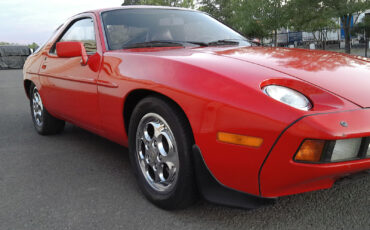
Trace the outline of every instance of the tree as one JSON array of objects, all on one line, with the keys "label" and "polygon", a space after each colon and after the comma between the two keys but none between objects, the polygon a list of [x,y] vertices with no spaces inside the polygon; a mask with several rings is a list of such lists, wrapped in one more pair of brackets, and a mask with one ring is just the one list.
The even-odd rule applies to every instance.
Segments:
[{"label": "tree", "polygon": [[231,6],[235,9],[234,16],[230,20],[230,24],[239,31],[243,34],[249,37],[258,38],[262,39],[267,36],[272,32],[262,23],[265,23],[261,19],[261,15],[256,14],[257,10],[260,5],[259,1],[251,0],[242,0],[240,1],[234,1],[234,4]]},{"label": "tree", "polygon": [[33,43],[28,45],[28,47],[34,51],[38,49],[39,45],[37,43],[33,42]]},{"label": "tree", "polygon": [[122,6],[129,5],[151,5],[170,6],[177,7],[194,8],[194,0],[124,0],[124,3],[123,1]]},{"label": "tree", "polygon": [[140,5],[140,0],[124,0],[124,2],[120,5],[124,6],[131,5]]},{"label": "tree", "polygon": [[287,14],[289,18],[288,26],[296,31],[303,31],[312,33],[316,42],[320,43],[323,50],[326,46],[327,35],[328,31],[335,29],[338,27],[336,22],[334,18],[333,12],[327,7],[322,4],[322,0],[291,0],[287,6]]},{"label": "tree", "polygon": [[[370,1],[368,0],[322,0],[324,6],[328,7],[332,12],[333,15],[340,18],[342,26],[343,26],[345,41],[345,49],[346,53],[350,54],[351,52],[350,39],[351,30],[351,26],[353,18],[354,15],[358,15],[363,12],[370,8]],[[354,25],[357,22],[353,22]]]},{"label": "tree", "polygon": [[226,1],[222,0],[201,0],[199,10],[206,12],[211,15],[218,20],[226,24],[231,25],[233,24],[233,19],[235,15],[235,8],[234,6],[237,1],[233,0]]},{"label": "tree", "polygon": [[368,55],[369,42],[370,34],[370,14],[366,15],[363,21],[357,24],[354,28],[353,32],[355,33],[362,34],[364,35],[365,43],[365,57],[369,56]]},{"label": "tree", "polygon": [[257,21],[259,21],[264,28],[269,31],[273,31],[274,36],[274,44],[276,48],[278,44],[277,40],[277,36],[278,30],[282,28],[286,28],[288,24],[288,19],[286,11],[287,11],[287,6],[288,0],[254,0],[252,6],[255,11],[255,17]]},{"label": "tree", "polygon": [[248,37],[262,38],[269,34],[269,33],[261,23],[255,16],[255,11],[258,1],[254,0],[231,0],[227,1],[221,0],[201,0],[199,10],[206,12],[213,17],[231,27],[242,34]]},{"label": "tree", "polygon": [[203,0],[199,2],[201,6],[199,9],[208,13],[214,17],[235,29],[248,37],[255,37],[262,38],[267,36],[273,31],[275,35],[274,38],[275,46],[277,46],[277,30],[285,26],[287,21],[285,15],[285,10],[286,0],[231,0],[227,1],[221,0]]}]

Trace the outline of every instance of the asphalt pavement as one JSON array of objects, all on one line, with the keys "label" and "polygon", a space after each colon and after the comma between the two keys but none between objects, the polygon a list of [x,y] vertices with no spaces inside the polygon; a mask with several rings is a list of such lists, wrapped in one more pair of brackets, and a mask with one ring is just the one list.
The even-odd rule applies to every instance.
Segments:
[{"label": "asphalt pavement", "polygon": [[69,229],[86,230],[143,229],[175,230],[183,229],[353,229],[370,230],[370,172],[337,183],[330,189],[280,198],[275,205],[263,207],[255,210],[244,210],[220,206],[201,201],[192,207],[184,210],[170,212],[159,209],[147,201],[141,193],[131,172],[129,162],[127,149],[70,124],[66,124],[66,129],[62,134],[51,136],[40,136],[34,130],[31,119],[28,101],[24,93],[21,70],[1,70],[0,75],[0,230],[34,229],[38,230]]}]

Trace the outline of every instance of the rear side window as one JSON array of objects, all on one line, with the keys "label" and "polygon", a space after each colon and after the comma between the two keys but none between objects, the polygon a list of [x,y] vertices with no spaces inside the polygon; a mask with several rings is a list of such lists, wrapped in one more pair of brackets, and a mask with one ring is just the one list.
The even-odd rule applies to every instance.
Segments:
[{"label": "rear side window", "polygon": [[[67,30],[59,40],[60,42],[67,41],[76,41],[81,42],[83,43],[87,53],[95,53],[97,49],[96,47],[96,43],[93,19],[89,18],[85,18],[74,22]],[[55,53],[55,48],[50,52]]]}]

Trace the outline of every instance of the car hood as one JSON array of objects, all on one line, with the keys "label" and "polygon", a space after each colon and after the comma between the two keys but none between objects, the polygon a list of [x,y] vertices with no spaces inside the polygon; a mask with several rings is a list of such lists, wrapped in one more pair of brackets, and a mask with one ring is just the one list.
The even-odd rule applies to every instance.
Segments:
[{"label": "car hood", "polygon": [[272,69],[279,72],[284,73],[317,86],[348,100],[362,107],[370,107],[370,63],[369,59],[333,52],[317,50],[290,49],[284,48],[253,47],[233,48],[229,48],[220,49],[202,49],[202,52],[206,52],[221,56],[237,59]]}]

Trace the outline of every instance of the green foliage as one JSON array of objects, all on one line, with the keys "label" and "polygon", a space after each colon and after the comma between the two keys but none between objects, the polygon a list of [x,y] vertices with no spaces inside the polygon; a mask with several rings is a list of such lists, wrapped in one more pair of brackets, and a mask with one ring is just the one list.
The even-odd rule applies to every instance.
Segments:
[{"label": "green foliage", "polygon": [[268,36],[273,32],[287,25],[287,18],[286,14],[287,4],[288,0],[232,0],[228,1],[218,0],[203,0],[199,2],[201,5],[200,10],[204,11],[221,21],[229,25],[248,37],[255,37],[262,38]]},{"label": "green foliage", "polygon": [[256,11],[259,1],[243,0],[232,0],[228,1],[220,0],[201,0],[199,10],[206,12],[214,17],[220,21],[230,26],[245,35],[252,37],[264,37],[267,33],[265,28],[261,25],[261,21],[256,18],[255,10]]},{"label": "green foliage", "polygon": [[[0,46],[3,45],[19,46],[23,46],[23,45],[15,43],[4,42],[0,42]],[[27,46],[35,51],[38,47],[39,47],[37,43],[33,42],[32,44],[27,45]]]},{"label": "green foliage", "polygon": [[12,45],[10,43],[6,42],[0,42],[0,45]]},{"label": "green foliage", "polygon": [[179,7],[194,8],[194,1],[192,0],[124,0],[124,3],[123,1],[122,6],[131,5],[151,5],[168,6]]},{"label": "green foliage", "polygon": [[133,5],[140,5],[140,0],[124,0],[124,3],[123,1],[122,6]]},{"label": "green foliage", "polygon": [[358,34],[364,34],[365,32],[366,37],[369,38],[370,38],[370,15],[369,15],[365,17],[363,21],[357,24],[354,28],[353,32]]},{"label": "green foliage", "polygon": [[328,7],[332,12],[335,16],[340,17],[356,14],[363,12],[370,8],[370,1],[368,0],[322,0],[322,2],[323,6]]},{"label": "green foliage", "polygon": [[257,19],[257,20],[261,21],[263,26],[265,26],[267,30],[274,30],[279,29],[283,27],[286,27],[287,23],[286,11],[287,9],[287,1],[285,0],[261,0],[259,1],[254,1],[255,8],[255,15]]},{"label": "green foliage", "polygon": [[297,31],[301,31],[312,32],[324,29],[336,29],[337,25],[335,20],[333,20],[334,16],[332,11],[326,6],[322,4],[322,0],[291,0],[288,5],[287,11],[287,15],[289,18],[289,26],[293,29]]},{"label": "green foliage", "polygon": [[33,43],[28,45],[28,47],[34,51],[38,49],[39,45],[37,43],[33,42]]},{"label": "green foliage", "polygon": [[[336,18],[333,12],[330,8],[323,4],[322,0],[291,0],[287,6],[287,10],[288,24],[291,29],[298,31],[312,32],[315,41],[321,43],[322,48],[325,49],[328,31],[333,30],[339,28]],[[316,32],[318,32],[318,36],[317,36]]]},{"label": "green foliage", "polygon": [[235,6],[238,1],[232,0],[227,1],[221,0],[203,0],[199,2],[201,5],[199,9],[201,11],[206,12],[211,15],[215,18],[224,23],[229,25],[233,24],[233,21],[235,17],[236,9],[235,11]]},{"label": "green foliage", "polygon": [[322,0],[322,7],[320,8],[325,8],[329,12],[332,17],[338,17],[341,19],[346,35],[349,39],[349,34],[351,29],[350,25],[349,27],[351,17],[356,14],[358,15],[359,14],[365,11],[370,8],[370,1],[368,0]]},{"label": "green foliage", "polygon": [[322,2],[323,6],[328,8],[330,10],[334,16],[339,17],[342,23],[344,31],[345,39],[345,47],[346,53],[351,53],[350,40],[351,28],[350,23],[351,19],[354,14],[359,14],[365,11],[370,8],[370,1],[368,0],[323,0]]},{"label": "green foliage", "polygon": [[[345,34],[350,33],[350,28],[346,23],[352,15],[360,13],[370,8],[370,0],[125,0],[122,5],[154,5],[173,6],[193,8],[197,6],[199,10],[206,12],[222,22],[232,27],[243,34],[249,37],[254,37],[263,38],[275,33],[275,43],[276,39],[277,30],[283,28],[290,28],[296,31],[305,31],[310,32],[319,31],[323,33],[321,37],[325,37],[324,35],[328,30],[337,29],[338,25],[335,18],[341,18],[345,28]],[[347,41],[350,36],[346,36]]]}]

